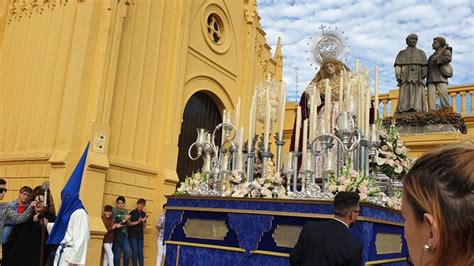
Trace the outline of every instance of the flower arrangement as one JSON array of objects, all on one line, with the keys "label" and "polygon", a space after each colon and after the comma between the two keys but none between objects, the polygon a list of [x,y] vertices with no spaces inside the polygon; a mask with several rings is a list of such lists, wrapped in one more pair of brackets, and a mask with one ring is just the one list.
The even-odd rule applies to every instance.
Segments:
[{"label": "flower arrangement", "polygon": [[393,122],[387,127],[382,127],[380,131],[380,143],[377,154],[370,163],[371,172],[379,172],[383,173],[392,179],[401,180],[409,170],[413,162],[408,156],[406,147],[404,143],[400,138],[398,132],[395,122]]},{"label": "flower arrangement", "polygon": [[333,174],[328,177],[326,185],[326,190],[334,194],[342,191],[351,192],[358,192],[361,201],[365,201],[399,210],[401,206],[401,193],[397,193],[391,197],[387,196],[377,185],[375,181],[372,177],[364,175],[353,169],[352,168],[352,163],[350,162],[341,167],[341,175],[338,177]]},{"label": "flower arrangement", "polygon": [[280,174],[276,172],[275,166],[272,160],[267,160],[265,164],[265,177],[261,177],[261,163],[257,162],[255,167],[259,173],[255,175],[255,180],[251,182],[246,182],[239,184],[235,187],[235,192],[232,193],[231,197],[240,197],[263,198],[286,198],[286,190],[283,184],[283,179]]},{"label": "flower arrangement", "polygon": [[181,182],[179,186],[175,192],[175,195],[186,195],[191,193],[198,188],[199,185],[205,182],[205,175],[199,172],[195,172],[197,173],[192,173],[192,175],[185,178],[185,181]]},{"label": "flower arrangement", "polygon": [[456,113],[452,111],[452,108],[443,108],[443,109],[434,111],[424,112],[420,112],[396,115],[395,117],[387,117],[383,119],[383,124],[388,127],[395,121],[397,125],[406,127],[410,126],[415,127],[420,127],[429,125],[444,124],[448,124],[452,125],[455,129],[459,130],[463,134],[467,134],[467,126],[461,114]]},{"label": "flower arrangement", "polygon": [[352,168],[352,163],[350,162],[342,166],[341,171],[341,175],[338,177],[333,174],[328,177],[326,185],[326,190],[334,194],[338,192],[344,191],[349,192],[358,192],[361,200],[366,200],[370,196],[376,196],[381,192],[380,188],[375,185],[375,180],[368,176],[366,176],[353,169]]}]

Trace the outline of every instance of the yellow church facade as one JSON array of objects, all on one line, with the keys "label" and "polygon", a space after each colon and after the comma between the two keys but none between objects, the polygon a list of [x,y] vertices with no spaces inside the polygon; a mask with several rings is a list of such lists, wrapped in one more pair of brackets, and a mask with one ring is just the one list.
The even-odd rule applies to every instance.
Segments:
[{"label": "yellow church facade", "polygon": [[[282,58],[280,44],[273,55],[261,27],[254,0],[52,0],[46,1],[24,0],[0,1],[0,178],[6,179],[9,190],[5,200],[14,200],[20,187],[26,185],[33,187],[49,180],[57,211],[60,204],[60,191],[70,175],[87,143],[91,144],[82,184],[81,197],[89,215],[91,234],[87,265],[99,265],[105,230],[101,220],[102,207],[106,204],[115,205],[116,196],[123,195],[127,199],[126,208],[133,209],[138,198],[147,199],[146,211],[150,214],[145,232],[145,264],[152,265],[156,259],[156,231],[154,226],[165,200],[164,195],[172,194],[179,180],[177,173],[180,135],[185,108],[192,97],[198,93],[207,95],[221,114],[224,109],[233,110],[241,96],[243,110],[248,110],[255,85],[270,75],[275,81],[282,78]],[[246,123],[247,117],[243,114],[241,123]]]}]

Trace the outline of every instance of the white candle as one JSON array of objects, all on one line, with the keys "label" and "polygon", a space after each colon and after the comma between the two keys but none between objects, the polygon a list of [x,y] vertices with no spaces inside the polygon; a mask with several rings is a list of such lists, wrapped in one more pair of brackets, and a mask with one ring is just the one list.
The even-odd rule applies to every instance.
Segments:
[{"label": "white candle", "polygon": [[368,138],[369,132],[370,113],[371,99],[370,89],[368,79],[366,81],[366,100],[365,119],[365,131]]},{"label": "white candle", "polygon": [[308,149],[306,156],[306,164],[304,166],[304,170],[312,170],[312,155],[310,151]]},{"label": "white candle", "polygon": [[343,87],[344,83],[344,79],[342,75],[340,78],[339,95],[339,112],[343,112],[342,108],[343,106],[343,94],[344,90]]},{"label": "white candle", "polygon": [[287,171],[288,171],[292,170],[293,166],[292,168],[293,158],[293,152],[288,152],[290,153],[286,154],[287,158],[286,156],[286,162],[285,167]]},{"label": "white candle", "polygon": [[358,79],[358,108],[357,121],[358,127],[361,131],[363,134],[363,125],[362,127],[363,114],[362,112],[364,104],[364,99],[363,101],[364,96],[362,92],[362,85],[360,79]]},{"label": "white candle", "polygon": [[211,161],[211,157],[210,154],[206,154],[205,157],[203,171],[205,172],[209,172],[211,168],[210,165]]},{"label": "white candle", "polygon": [[378,95],[379,77],[379,70],[377,65],[375,68],[375,74],[374,95],[374,100],[375,116],[374,116],[376,121],[378,118],[378,110],[379,104]]},{"label": "white candle", "polygon": [[333,153],[329,151],[327,154],[327,155],[324,162],[324,171],[327,173],[331,173],[335,171],[335,164],[334,155]]},{"label": "white candle", "polygon": [[325,118],[327,126],[326,127],[327,130],[331,131],[331,105],[332,107],[331,100],[331,90],[329,84],[329,79],[326,79],[325,82]]},{"label": "white candle", "polygon": [[375,124],[372,124],[371,127],[371,141],[375,142],[378,141],[379,141],[379,136],[377,128]]},{"label": "white candle", "polygon": [[347,83],[347,87],[345,91],[344,102],[345,100],[345,107],[344,111],[351,112],[351,109],[350,109],[352,97],[350,96],[352,95],[351,90],[351,85],[350,78]]},{"label": "white candle", "polygon": [[237,171],[242,171],[243,169],[243,155],[242,153],[238,153],[237,155],[236,168]]},{"label": "white candle", "polygon": [[254,117],[256,106],[256,98],[255,93],[252,98],[249,117],[248,138],[247,148],[248,152],[250,152],[252,145],[253,138],[254,136],[253,132],[255,123]]},{"label": "white candle", "polygon": [[310,143],[313,139],[314,137],[314,130],[313,132],[314,126],[313,120],[314,116],[314,114],[315,106],[314,108],[315,102],[315,98],[314,94],[312,95],[310,95],[310,99],[309,102],[310,106],[309,121],[309,139]]},{"label": "white candle", "polygon": [[283,135],[284,121],[286,106],[286,86],[285,82],[282,82],[281,90],[281,94],[280,102],[281,100],[280,108],[279,119],[279,123],[278,136],[280,141],[284,140],[283,139]]},{"label": "white candle", "polygon": [[238,153],[242,154],[242,148],[244,143],[243,140],[244,131],[244,127],[240,127],[239,134],[238,150]]},{"label": "white candle", "polygon": [[302,151],[302,162],[305,163],[306,159],[307,142],[308,124],[308,119],[305,119],[303,122],[303,134]]},{"label": "white candle", "polygon": [[238,97],[238,100],[235,113],[234,125],[237,130],[240,126],[240,122],[241,106],[241,97]]},{"label": "white candle", "polygon": [[266,92],[266,99],[265,104],[266,110],[265,108],[264,133],[264,151],[267,152],[268,150],[269,143],[270,126],[271,128],[270,122],[271,124],[270,118],[271,120],[271,108],[269,94],[268,89]]},{"label": "white candle", "polygon": [[227,171],[228,169],[228,156],[226,152],[223,156],[222,169],[223,171]]},{"label": "white candle", "polygon": [[299,140],[300,136],[301,118],[301,108],[299,105],[297,108],[296,121],[295,138],[294,152],[295,151],[299,151]]},{"label": "white candle", "polygon": [[[225,139],[225,132],[224,127],[225,126],[221,127],[221,132],[222,130],[221,137],[221,148],[224,143]],[[222,119],[223,122],[227,122],[227,112],[224,108]]]}]

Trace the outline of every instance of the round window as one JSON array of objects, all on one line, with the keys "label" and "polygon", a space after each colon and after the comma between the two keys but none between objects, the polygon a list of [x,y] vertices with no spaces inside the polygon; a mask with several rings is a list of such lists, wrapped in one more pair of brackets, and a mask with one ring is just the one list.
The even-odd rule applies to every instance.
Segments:
[{"label": "round window", "polygon": [[220,54],[227,52],[230,46],[232,38],[230,38],[231,32],[231,27],[229,23],[228,17],[226,13],[219,5],[215,4],[210,4],[203,9],[202,24],[201,22],[203,36],[210,48],[216,52]]}]

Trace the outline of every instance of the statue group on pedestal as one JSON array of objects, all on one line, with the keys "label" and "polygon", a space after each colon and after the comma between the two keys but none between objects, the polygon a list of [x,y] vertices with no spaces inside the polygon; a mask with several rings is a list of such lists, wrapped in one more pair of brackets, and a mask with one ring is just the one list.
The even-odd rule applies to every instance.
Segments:
[{"label": "statue group on pedestal", "polygon": [[[441,109],[450,108],[447,89],[448,82],[448,78],[452,77],[453,71],[450,63],[452,59],[452,48],[450,48],[443,37],[437,37],[433,39],[432,47],[435,51],[428,59],[423,51],[415,47],[419,37],[415,34],[411,34],[406,38],[407,48],[399,52],[395,61],[395,73],[399,88],[399,98],[396,113],[400,114],[402,113],[432,111],[437,110],[437,100],[436,91],[439,94]],[[428,91],[427,96],[428,107],[425,106],[425,90],[426,86]]]}]

